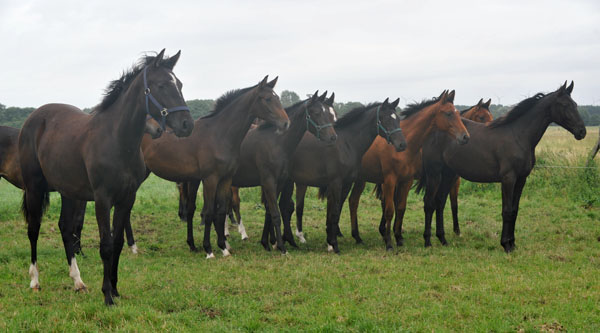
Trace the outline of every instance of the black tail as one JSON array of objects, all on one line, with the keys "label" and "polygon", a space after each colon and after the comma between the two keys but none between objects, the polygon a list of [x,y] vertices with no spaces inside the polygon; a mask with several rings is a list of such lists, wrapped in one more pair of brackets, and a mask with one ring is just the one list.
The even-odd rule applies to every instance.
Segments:
[{"label": "black tail", "polygon": [[374,193],[376,198],[380,200],[383,200],[383,195],[382,184],[376,184],[373,190]]},{"label": "black tail", "polygon": [[421,194],[421,193],[426,187],[426,173],[424,165],[423,164],[421,172],[420,177],[416,183],[416,187],[415,191],[417,194]]},{"label": "black tail", "polygon": [[31,212],[28,208],[27,203],[27,193],[25,190],[23,193],[23,198],[21,208],[21,210],[26,220],[26,221],[33,220],[39,220],[43,215],[47,209],[49,202],[49,193],[47,184],[44,184],[44,186],[41,190],[36,192],[37,197],[34,202],[40,204],[40,209],[33,209]]},{"label": "black tail", "polygon": [[320,187],[319,188],[318,197],[320,200],[324,200],[326,198],[327,186],[322,186]]}]

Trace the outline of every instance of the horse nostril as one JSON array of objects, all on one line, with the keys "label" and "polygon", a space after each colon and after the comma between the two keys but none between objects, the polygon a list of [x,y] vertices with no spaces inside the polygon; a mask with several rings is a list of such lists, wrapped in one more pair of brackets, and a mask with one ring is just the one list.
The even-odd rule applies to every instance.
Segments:
[{"label": "horse nostril", "polygon": [[183,120],[182,125],[182,127],[185,131],[188,127],[188,123],[187,120]]}]

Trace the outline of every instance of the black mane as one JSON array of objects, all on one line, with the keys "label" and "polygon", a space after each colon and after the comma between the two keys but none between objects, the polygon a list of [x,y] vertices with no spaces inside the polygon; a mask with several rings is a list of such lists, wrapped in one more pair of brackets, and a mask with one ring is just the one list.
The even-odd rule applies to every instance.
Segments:
[{"label": "black mane", "polygon": [[210,113],[200,118],[203,119],[212,117],[216,115],[237,98],[252,89],[256,87],[257,85],[241,89],[231,90],[225,93],[220,97],[216,100],[214,108]]},{"label": "black mane", "polygon": [[357,120],[369,109],[375,107],[379,106],[383,103],[372,103],[365,106],[360,106],[353,109],[341,117],[334,125],[335,129],[340,129],[346,127],[351,124],[352,124]]},{"label": "black mane", "polygon": [[[300,101],[292,105],[285,108],[286,114],[287,114],[289,119],[292,119],[297,112],[301,109],[300,106],[304,103],[308,101],[310,99],[305,99],[307,100]],[[264,121],[258,126],[257,130],[266,130],[274,127],[274,125],[270,122]]]},{"label": "black mane", "polygon": [[[105,90],[103,99],[99,105],[94,108],[94,113],[102,112],[112,105],[118,98],[129,86],[138,74],[147,66],[151,65],[157,57],[154,55],[145,55],[135,64],[129,69],[123,72],[123,73],[119,79],[111,81]],[[160,64],[166,64],[169,57],[164,57]]]},{"label": "black mane", "polygon": [[400,114],[406,118],[410,117],[410,116],[415,114],[427,107],[436,103],[439,101],[439,97],[434,97],[429,100],[424,100],[420,102],[415,102],[407,105],[406,107]]},{"label": "black mane", "polygon": [[537,105],[537,104],[546,94],[541,93],[537,93],[537,94],[520,102],[507,113],[503,116],[496,119],[489,123],[487,126],[493,128],[499,127],[503,125],[508,124],[519,118],[530,110]]}]

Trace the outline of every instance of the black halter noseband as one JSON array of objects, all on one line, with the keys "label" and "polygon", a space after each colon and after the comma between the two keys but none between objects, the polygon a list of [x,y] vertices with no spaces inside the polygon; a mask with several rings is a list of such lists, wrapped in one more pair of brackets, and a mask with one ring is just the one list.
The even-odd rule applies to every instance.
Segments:
[{"label": "black halter noseband", "polygon": [[[143,78],[145,99],[146,111],[149,117],[153,118],[159,123],[162,130],[165,131],[166,123],[166,118],[170,113],[175,112],[182,111],[186,111],[190,112],[190,109],[186,105],[182,106],[178,106],[169,108],[163,107],[154,97],[151,93],[147,83],[147,77],[146,73],[148,66],[145,66],[143,73]],[[149,107],[149,101],[157,107],[160,111],[161,116],[160,120],[151,115]]]},{"label": "black halter noseband", "polygon": [[307,123],[307,130],[309,130],[310,126],[308,125],[312,125],[315,129],[316,131],[316,135],[317,139],[321,140],[320,135],[320,131],[325,128],[329,127],[333,127],[333,123],[327,123],[322,125],[318,125],[309,115],[307,105],[308,101],[304,103],[306,119]]}]

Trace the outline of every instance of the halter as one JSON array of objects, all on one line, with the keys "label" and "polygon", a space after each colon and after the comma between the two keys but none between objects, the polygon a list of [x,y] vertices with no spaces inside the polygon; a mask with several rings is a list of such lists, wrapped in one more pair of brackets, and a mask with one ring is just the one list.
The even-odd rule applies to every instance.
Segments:
[{"label": "halter", "polygon": [[400,127],[394,129],[390,131],[389,131],[383,126],[379,117],[379,113],[381,105],[377,108],[376,114],[377,118],[377,134],[380,135],[380,129],[384,133],[388,144],[391,144],[390,136],[394,133],[402,131]]},{"label": "halter", "polygon": [[317,123],[313,121],[308,112],[307,105],[308,101],[304,103],[306,119],[307,123],[307,130],[309,130],[310,126],[308,125],[312,125],[316,130],[316,136],[320,141],[320,130],[328,127],[333,127],[333,123],[327,123],[322,125],[318,125]]},{"label": "halter", "polygon": [[[148,116],[154,118],[160,125],[162,130],[165,131],[166,122],[166,118],[170,113],[180,111],[186,111],[190,112],[190,109],[186,106],[180,106],[169,108],[163,107],[154,97],[151,93],[147,83],[147,77],[146,73],[148,66],[144,67],[143,76],[144,89],[146,110]],[[151,115],[149,107],[149,101],[160,110],[161,118],[160,120]]]}]

